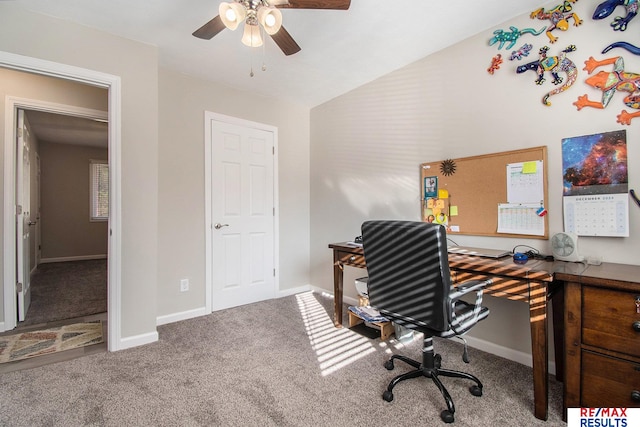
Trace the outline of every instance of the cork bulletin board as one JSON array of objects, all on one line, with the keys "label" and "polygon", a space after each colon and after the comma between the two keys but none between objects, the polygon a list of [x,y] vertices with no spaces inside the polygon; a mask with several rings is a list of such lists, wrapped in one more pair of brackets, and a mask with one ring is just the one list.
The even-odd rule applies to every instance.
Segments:
[{"label": "cork bulletin board", "polygon": [[[439,216],[445,219],[449,234],[507,237],[520,237],[548,239],[548,218],[546,214],[546,207],[548,203],[547,156],[546,146],[455,159],[448,159],[420,164],[421,216],[423,221],[440,222]],[[513,199],[514,176],[512,170],[521,171],[526,179],[535,176],[538,181],[539,193],[535,196],[537,205],[532,207],[528,204],[522,204],[523,208],[528,205],[528,215],[532,216],[531,212],[535,212],[533,219],[537,228],[536,232],[523,231],[526,227],[510,227],[506,225],[511,217],[504,212],[516,212],[512,208],[520,206],[516,203],[506,204]]]}]

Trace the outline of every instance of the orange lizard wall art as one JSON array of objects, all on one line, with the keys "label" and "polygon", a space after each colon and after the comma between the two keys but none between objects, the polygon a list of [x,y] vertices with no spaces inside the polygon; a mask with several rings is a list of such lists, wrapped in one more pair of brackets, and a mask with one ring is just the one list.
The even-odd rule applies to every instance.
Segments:
[{"label": "orange lizard wall art", "polygon": [[[591,57],[585,61],[585,65],[584,70],[591,74],[596,68],[607,65],[613,64],[613,70],[609,72],[605,71],[601,71],[585,80],[587,84],[602,91],[602,101],[590,101],[587,94],[581,96],[573,104],[580,110],[585,107],[589,107],[601,109],[606,108],[614,94],[618,91],[629,92],[629,95],[625,97],[623,101],[629,108],[640,109],[640,74],[624,71],[624,61],[622,57],[618,56],[599,61]],[[624,110],[617,116],[617,122],[621,124],[629,125],[632,119],[640,116],[640,111],[630,113]]]}]

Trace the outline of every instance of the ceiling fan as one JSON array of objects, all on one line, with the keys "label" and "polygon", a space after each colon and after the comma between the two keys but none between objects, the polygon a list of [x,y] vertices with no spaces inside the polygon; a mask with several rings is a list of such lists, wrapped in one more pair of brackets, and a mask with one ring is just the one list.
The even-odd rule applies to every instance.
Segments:
[{"label": "ceiling fan", "polygon": [[212,38],[225,28],[235,30],[240,23],[244,21],[244,33],[242,41],[246,46],[255,47],[262,45],[261,26],[280,48],[285,55],[291,55],[301,51],[300,47],[282,25],[282,16],[279,8],[316,9],[324,9],[347,10],[350,6],[350,0],[233,0],[220,3],[219,14],[194,32],[193,36],[208,40]]}]

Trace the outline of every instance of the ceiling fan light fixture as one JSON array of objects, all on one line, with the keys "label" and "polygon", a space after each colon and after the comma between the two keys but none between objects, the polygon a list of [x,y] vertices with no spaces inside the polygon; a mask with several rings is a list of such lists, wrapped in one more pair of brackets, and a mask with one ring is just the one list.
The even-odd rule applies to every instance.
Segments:
[{"label": "ceiling fan light fixture", "polygon": [[257,47],[262,46],[263,42],[262,37],[260,33],[260,29],[258,25],[252,25],[245,23],[243,36],[242,41],[243,44],[249,47]]},{"label": "ceiling fan light fixture", "polygon": [[258,20],[268,34],[272,35],[278,32],[282,25],[282,14],[280,10],[274,7],[261,7],[258,11]]},{"label": "ceiling fan light fixture", "polygon": [[243,22],[246,16],[246,10],[242,4],[234,2],[222,2],[219,7],[219,14],[222,21],[227,28],[231,30],[235,30],[241,22]]}]

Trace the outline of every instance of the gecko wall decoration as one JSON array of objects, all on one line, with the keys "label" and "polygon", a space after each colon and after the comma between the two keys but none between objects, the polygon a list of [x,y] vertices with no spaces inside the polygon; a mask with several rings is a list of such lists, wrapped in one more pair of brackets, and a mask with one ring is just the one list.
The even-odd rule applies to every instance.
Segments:
[{"label": "gecko wall decoration", "polygon": [[[585,65],[584,70],[590,74],[597,68],[601,66],[613,64],[614,66],[612,72],[601,71],[585,80],[587,84],[602,91],[602,102],[589,100],[587,94],[581,96],[573,103],[579,111],[586,106],[601,109],[606,108],[616,91],[620,91],[629,92],[629,95],[624,98],[624,102],[629,108],[640,109],[640,74],[628,72],[624,70],[624,61],[622,57],[618,56],[598,61],[591,57],[585,61]],[[640,116],[640,111],[632,113],[623,110],[617,117],[617,123],[630,125],[631,120],[636,117]]]},{"label": "gecko wall decoration", "polygon": [[489,41],[489,45],[491,46],[498,43],[498,49],[502,49],[507,43],[506,49],[511,49],[516,43],[519,37],[525,34],[531,34],[535,36],[539,35],[547,28],[546,26],[537,31],[532,28],[527,28],[520,30],[517,27],[509,26],[510,31],[508,32],[502,29],[495,30],[493,33],[494,35]]},{"label": "gecko wall decoration", "polygon": [[555,43],[559,39],[550,32],[556,29],[563,31],[569,30],[569,19],[573,19],[573,25],[577,27],[583,22],[575,12],[574,14],[572,4],[579,0],[566,0],[561,4],[556,6],[546,12],[544,8],[540,8],[534,11],[530,14],[530,19],[550,20],[551,24],[547,29],[546,33],[551,43]]},{"label": "gecko wall decoration", "polygon": [[512,51],[511,56],[510,54],[509,60],[521,60],[523,57],[528,56],[533,47],[532,44],[526,43],[525,44],[518,49],[519,50]]},{"label": "gecko wall decoration", "polygon": [[638,47],[630,43],[622,41],[618,41],[620,42],[616,42],[612,43],[604,48],[601,53],[604,54],[615,48],[622,48],[635,55],[640,55],[640,47]]},{"label": "gecko wall decoration", "polygon": [[626,11],[626,17],[617,16],[610,24],[614,31],[625,31],[629,22],[638,14],[639,0],[606,0],[598,5],[592,17],[595,20],[601,20],[611,15],[618,6],[624,6]]},{"label": "gecko wall decoration", "polygon": [[488,73],[493,75],[496,70],[500,69],[500,65],[504,62],[503,61],[501,54],[497,54],[497,55],[493,57],[489,68],[487,69]]},{"label": "gecko wall decoration", "polygon": [[577,50],[576,45],[571,45],[561,51],[561,55],[555,56],[546,56],[550,47],[544,46],[539,51],[539,59],[535,61],[517,67],[516,71],[518,74],[523,73],[529,70],[533,70],[537,73],[538,77],[534,82],[539,85],[545,82],[544,75],[545,72],[549,72],[553,77],[552,83],[558,85],[563,82],[563,78],[559,76],[558,72],[564,72],[567,76],[566,82],[561,86],[547,93],[542,99],[542,103],[547,106],[550,106],[549,97],[567,90],[576,81],[578,72],[577,67],[574,62],[567,58],[566,54]]}]

